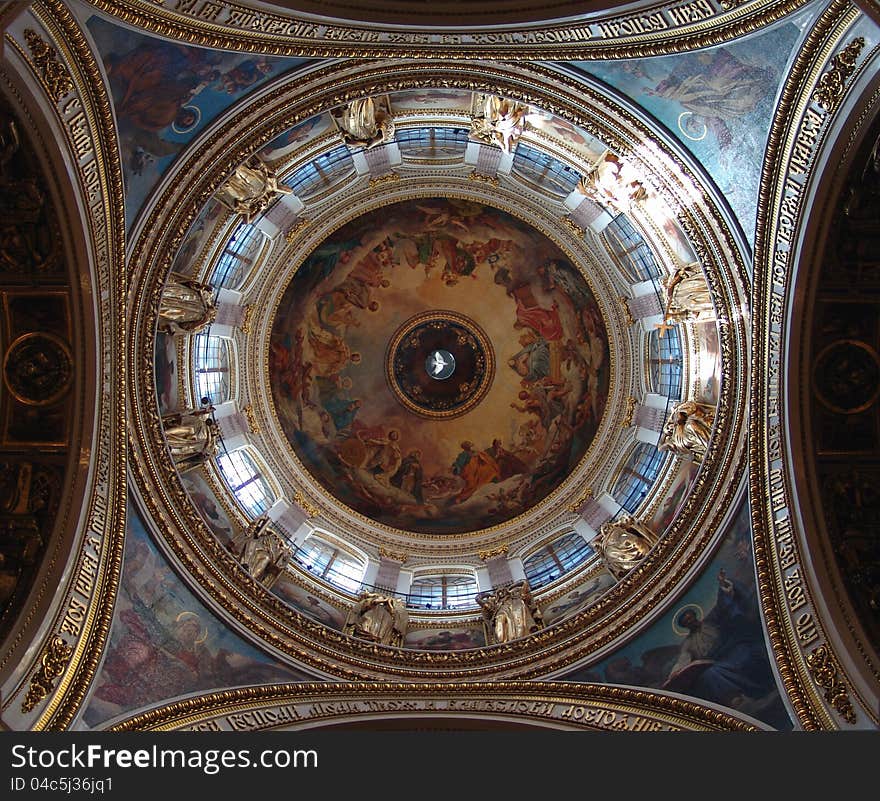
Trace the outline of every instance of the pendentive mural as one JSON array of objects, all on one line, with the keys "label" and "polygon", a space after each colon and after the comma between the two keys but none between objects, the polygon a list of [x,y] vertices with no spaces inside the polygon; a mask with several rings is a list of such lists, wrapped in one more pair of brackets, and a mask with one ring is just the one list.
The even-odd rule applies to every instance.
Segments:
[{"label": "pendentive mural", "polygon": [[129,503],[123,571],[106,657],[94,683],[94,690],[83,714],[83,722],[93,728],[116,716],[159,701],[190,693],[233,686],[305,680],[310,677],[275,661],[244,641],[211,613],[183,584],[154,545],[136,508]]},{"label": "pendentive mural", "polygon": [[514,518],[552,493],[585,455],[605,410],[609,381],[609,345],[601,313],[587,282],[549,238],[506,212],[471,201],[433,198],[387,205],[351,221],[326,239],[297,270],[276,310],[270,342],[269,376],[276,413],[297,457],[322,486],[344,504],[378,523],[421,533],[441,534],[482,529]]},{"label": "pendentive mural", "polygon": [[748,504],[744,503],[713,560],[683,598],[643,635],[598,664],[569,674],[565,679],[639,686],[664,690],[698,698],[748,714],[781,730],[789,730],[792,726],[772,670],[763,631],[757,591]]}]

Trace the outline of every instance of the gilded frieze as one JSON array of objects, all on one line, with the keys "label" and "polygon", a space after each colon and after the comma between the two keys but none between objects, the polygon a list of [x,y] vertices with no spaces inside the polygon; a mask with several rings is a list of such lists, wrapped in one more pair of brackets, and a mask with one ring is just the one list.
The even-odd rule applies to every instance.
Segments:
[{"label": "gilded frieze", "polygon": [[244,2],[217,2],[213,0],[170,0],[161,4],[144,0],[89,0],[94,6],[126,23],[209,47],[286,55],[367,57],[380,58],[392,54],[403,57],[475,58],[512,57],[541,60],[549,58],[629,58],[670,53],[722,43],[756,30],[800,8],[805,3],[794,0],[763,0],[747,3],[718,0],[689,0],[653,7],[646,12],[621,14],[613,10],[592,14],[581,22],[523,25],[511,29],[500,25],[484,28],[468,26],[467,31],[391,28],[375,25],[353,25],[328,21],[319,22],[304,15],[277,10],[273,13]]},{"label": "gilded frieze", "polygon": [[[74,718],[98,666],[109,629],[122,554],[126,450],[124,342],[125,269],[124,264],[123,185],[110,104],[88,43],[65,3],[51,1],[34,4],[12,21],[5,33],[6,70],[4,88],[20,106],[26,105],[7,75],[15,73],[37,92],[41,92],[52,116],[45,122],[57,142],[47,152],[57,152],[72,176],[72,192],[81,199],[82,220],[76,218],[86,238],[87,257],[72,257],[68,269],[80,271],[74,282],[96,305],[96,374],[89,379],[97,383],[97,398],[86,402],[94,410],[94,429],[88,449],[93,470],[88,476],[87,499],[78,526],[70,509],[63,510],[71,571],[62,585],[42,586],[34,596],[42,609],[54,599],[40,635],[46,645],[21,661],[18,685],[8,687],[4,700],[9,716],[34,729],[65,729]],[[30,354],[34,365],[22,365],[22,372],[5,373],[24,401],[32,401],[42,392],[33,382],[49,381],[59,399],[65,397],[67,353],[64,344],[50,338],[51,351]],[[89,340],[70,350],[72,369],[77,370]],[[9,642],[9,654],[21,653],[24,642]]]},{"label": "gilded frieze", "polygon": [[795,481],[787,454],[803,445],[792,442],[787,398],[790,368],[786,361],[795,287],[801,288],[807,270],[798,264],[809,259],[799,243],[812,208],[808,199],[817,179],[816,162],[836,121],[832,109],[840,109],[840,95],[835,89],[833,103],[822,88],[841,67],[840,52],[848,62],[846,86],[842,77],[838,89],[850,88],[877,53],[863,53],[852,33],[859,13],[844,2],[831,4],[809,35],[785,85],[772,127],[762,185],[756,244],[756,280],[753,295],[756,339],[755,358],[752,364],[753,393],[750,411],[750,489],[759,589],[769,636],[782,680],[801,725],[806,729],[847,728],[877,715],[857,694],[840,668],[828,635],[838,627],[825,617],[823,595],[808,564],[817,561],[819,548],[802,529],[796,506]]}]

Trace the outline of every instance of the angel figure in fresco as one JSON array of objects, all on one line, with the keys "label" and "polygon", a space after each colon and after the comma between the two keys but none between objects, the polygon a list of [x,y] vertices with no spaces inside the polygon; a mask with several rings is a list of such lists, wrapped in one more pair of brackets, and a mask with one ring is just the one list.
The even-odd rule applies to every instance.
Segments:
[{"label": "angel figure in fresco", "polygon": [[731,145],[734,139],[727,123],[733,119],[743,117],[753,112],[775,84],[776,78],[771,68],[747,64],[733,55],[730,49],[724,47],[698,54],[696,66],[689,60],[682,60],[679,67],[653,87],[644,91],[649,95],[673,101],[702,121],[706,131],[712,131],[721,149]]},{"label": "angel figure in fresco", "polygon": [[387,99],[381,98],[378,103],[370,96],[353,101],[342,109],[336,109],[331,112],[343,136],[344,141],[350,146],[370,149],[393,140],[395,131],[395,126]]},{"label": "angel figure in fresco", "polygon": [[308,326],[307,341],[313,353],[312,363],[316,374],[329,377],[337,374],[350,363],[359,365],[361,358],[360,352],[352,352],[342,337],[326,330],[318,324]]}]

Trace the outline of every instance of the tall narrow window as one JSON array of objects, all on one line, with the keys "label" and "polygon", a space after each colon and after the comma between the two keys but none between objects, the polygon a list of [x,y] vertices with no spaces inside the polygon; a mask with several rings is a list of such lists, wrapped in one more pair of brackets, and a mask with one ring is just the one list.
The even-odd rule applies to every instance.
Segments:
[{"label": "tall narrow window", "polygon": [[248,454],[246,448],[221,454],[216,461],[224,479],[238,501],[250,516],[256,518],[268,510],[275,500],[273,493],[253,458]]},{"label": "tall narrow window", "polygon": [[223,338],[206,334],[198,334],[193,338],[192,349],[196,394],[199,399],[207,397],[215,406],[230,399],[230,385],[229,381],[230,367],[229,342]]}]

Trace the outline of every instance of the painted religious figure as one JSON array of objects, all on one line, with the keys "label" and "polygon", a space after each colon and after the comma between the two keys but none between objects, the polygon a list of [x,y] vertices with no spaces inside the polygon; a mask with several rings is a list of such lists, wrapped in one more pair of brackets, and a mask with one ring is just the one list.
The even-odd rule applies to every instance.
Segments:
[{"label": "painted religious figure", "polygon": [[389,102],[386,96],[377,98],[367,97],[357,99],[341,109],[335,109],[331,113],[346,142],[349,146],[369,149],[394,140],[395,126]]},{"label": "painted religious figure", "polygon": [[193,469],[216,457],[220,442],[219,426],[213,418],[214,406],[209,406],[195,410],[186,410],[164,415],[162,419],[165,437],[172,457],[179,471],[185,471]]},{"label": "painted religious figure", "polygon": [[213,288],[210,284],[200,282],[172,271],[160,297],[158,330],[162,332],[172,334],[193,334],[204,330],[216,319],[217,311]]},{"label": "painted religious figure", "polygon": [[501,587],[490,592],[479,594],[476,599],[481,608],[487,634],[487,643],[492,644],[500,644],[524,637],[543,628],[543,617],[530,592],[528,582],[520,581],[508,586]]},{"label": "painted religious figure", "polygon": [[408,615],[405,603],[402,599],[364,590],[359,596],[357,602],[350,611],[343,629],[343,633],[384,645],[402,647],[408,624]]},{"label": "painted religious figure", "polygon": [[[586,278],[553,242],[513,214],[476,202],[431,197],[389,204],[351,220],[315,247],[290,280],[275,314],[269,346],[269,379],[281,426],[299,460],[319,483],[344,505],[381,524],[432,535],[484,529],[508,520],[547,497],[583,458],[601,422],[610,383],[610,356],[603,316]],[[398,369],[388,347],[397,329],[427,308],[455,308],[469,331],[492,329],[494,375],[489,392],[463,416],[449,416],[439,437],[435,423],[413,412],[386,389]],[[420,393],[449,385],[449,399],[473,390],[464,374],[469,357],[486,359],[469,345],[474,335],[465,333],[462,343],[449,339],[457,368],[447,384],[431,378],[422,366],[409,377]]]},{"label": "painted religious figure", "polygon": [[616,520],[607,522],[601,526],[599,533],[590,543],[602,559],[607,569],[616,579],[620,579],[637,566],[658,541],[658,536],[643,523],[628,514],[624,514]]},{"label": "painted religious figure", "polygon": [[269,206],[279,195],[289,194],[294,190],[284,184],[279,183],[276,174],[268,168],[266,164],[256,157],[252,157],[236,168],[232,175],[216,192],[215,197],[231,210],[242,215],[246,223],[250,223],[267,210]]},{"label": "painted religious figure", "polygon": [[669,419],[665,425],[658,449],[669,451],[684,458],[698,463],[702,462],[708,447],[715,415],[714,407],[693,401],[684,401],[675,406]]},{"label": "painted religious figure", "polygon": [[519,139],[525,130],[528,106],[517,102],[491,95],[477,97],[478,109],[472,120],[470,134],[473,138],[490,145],[498,145],[506,153],[512,154]]}]

